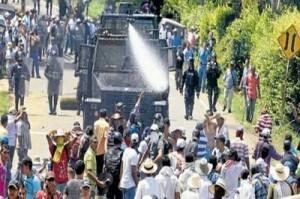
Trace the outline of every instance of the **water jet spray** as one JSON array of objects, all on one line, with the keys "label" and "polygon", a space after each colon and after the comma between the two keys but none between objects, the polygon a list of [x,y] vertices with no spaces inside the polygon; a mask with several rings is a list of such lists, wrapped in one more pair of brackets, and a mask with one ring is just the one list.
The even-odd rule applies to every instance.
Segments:
[{"label": "water jet spray", "polygon": [[156,55],[149,45],[146,44],[144,40],[130,23],[129,22],[128,32],[129,36],[129,40],[132,52],[134,56],[137,63],[137,66],[141,73],[153,90],[157,92],[161,92],[165,91],[168,87],[168,80],[166,67],[162,66],[162,62],[159,57],[160,56]]}]

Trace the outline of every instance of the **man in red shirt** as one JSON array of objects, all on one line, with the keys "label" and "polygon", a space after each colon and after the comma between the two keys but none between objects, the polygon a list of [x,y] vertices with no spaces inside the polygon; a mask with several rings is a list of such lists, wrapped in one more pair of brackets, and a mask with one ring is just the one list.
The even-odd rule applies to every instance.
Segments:
[{"label": "man in red shirt", "polygon": [[68,164],[70,157],[70,147],[73,143],[75,139],[72,141],[68,141],[66,136],[62,129],[57,129],[59,130],[52,131],[47,135],[47,139],[49,147],[49,150],[51,154],[52,166],[52,171],[54,172],[55,176],[55,180],[57,189],[62,193],[63,193],[65,187],[68,180]]},{"label": "man in red shirt", "polygon": [[251,72],[247,75],[246,80],[247,95],[247,99],[248,103],[247,102],[246,120],[251,123],[252,122],[255,110],[256,99],[260,98],[260,81],[259,76],[256,72],[255,67],[252,66],[250,70]]}]

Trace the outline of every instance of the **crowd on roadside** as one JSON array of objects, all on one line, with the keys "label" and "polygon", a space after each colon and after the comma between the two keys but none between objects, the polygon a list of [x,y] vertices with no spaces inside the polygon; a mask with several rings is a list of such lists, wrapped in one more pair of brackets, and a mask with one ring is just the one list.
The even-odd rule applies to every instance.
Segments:
[{"label": "crowd on roadside", "polygon": [[[17,111],[20,106],[24,105],[24,99],[28,91],[30,78],[41,78],[40,69],[41,64],[48,66],[47,71],[50,67],[51,74],[45,72],[45,77],[51,82],[51,80],[61,79],[63,75],[54,75],[57,73],[53,64],[53,57],[63,57],[64,54],[74,54],[74,63],[77,63],[80,50],[80,45],[90,43],[95,39],[95,26],[93,22],[90,18],[81,16],[70,15],[66,21],[61,20],[59,16],[38,15],[37,11],[33,9],[24,13],[22,12],[17,12],[15,16],[8,12],[4,13],[5,23],[6,27],[4,35],[4,42],[6,51],[5,56],[5,68],[0,70],[6,71],[9,84],[9,91],[15,93],[15,107]],[[58,96],[57,92],[53,93],[50,82],[48,88],[49,96],[53,95]],[[55,113],[56,111],[49,110],[51,113]]]},{"label": "crowd on roadside", "polygon": [[[153,122],[150,126],[144,127],[139,120],[139,112],[141,95],[128,119],[124,116],[123,110],[125,106],[122,102],[116,104],[114,113],[110,117],[105,109],[98,110],[98,119],[93,125],[82,129],[79,122],[75,122],[69,132],[59,129],[51,131],[46,135],[50,156],[48,160],[32,159],[28,156],[28,150],[31,150],[30,122],[24,106],[18,111],[11,107],[8,114],[1,115],[0,136],[1,140],[0,161],[0,196],[10,198],[105,198],[144,199],[148,198],[169,199],[215,198],[213,199],[229,198],[234,199],[241,198],[248,199],[282,198],[300,193],[300,168],[298,156],[298,149],[292,143],[292,134],[286,134],[283,146],[284,154],[277,152],[272,143],[272,120],[266,108],[263,109],[255,127],[257,135],[257,143],[253,152],[244,139],[245,130],[241,127],[235,129],[235,138],[229,138],[229,129],[224,118],[219,114],[212,116],[206,114],[203,122],[197,122],[193,131],[191,140],[186,135],[187,133],[183,127],[173,127],[169,120],[158,113],[154,115]],[[16,173],[11,173],[15,150],[17,155],[18,167]],[[275,164],[271,165],[271,159],[278,160]],[[250,161],[252,153],[253,161]]]},{"label": "crowd on roadside", "polygon": [[[160,39],[166,40],[167,46],[174,49],[176,61],[175,62],[175,79],[176,89],[184,95],[186,113],[185,114],[185,119],[189,120],[193,118],[192,116],[195,96],[199,97],[201,91],[203,93],[207,92],[209,109],[207,111],[209,115],[213,115],[217,111],[216,107],[220,93],[219,78],[223,76],[224,93],[223,112],[227,110],[230,114],[232,111],[232,101],[235,93],[241,92],[244,97],[245,106],[244,107],[246,119],[249,123],[252,123],[255,110],[256,101],[260,98],[260,78],[255,68],[251,63],[250,57],[245,58],[242,68],[235,62],[233,57],[226,67],[221,67],[218,61],[216,52],[215,51],[216,40],[212,31],[208,34],[207,39],[200,38],[197,33],[197,29],[193,26],[186,34],[184,29],[180,31],[176,28],[172,29],[171,25],[162,24],[159,33]],[[203,45],[199,44],[200,39],[203,39]]]}]

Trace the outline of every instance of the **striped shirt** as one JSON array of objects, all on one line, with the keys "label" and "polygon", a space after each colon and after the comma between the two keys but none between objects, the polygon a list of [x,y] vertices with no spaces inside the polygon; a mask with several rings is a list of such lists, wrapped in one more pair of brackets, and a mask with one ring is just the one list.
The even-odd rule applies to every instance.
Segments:
[{"label": "striped shirt", "polygon": [[260,118],[258,119],[255,127],[256,129],[259,133],[262,132],[263,129],[266,128],[270,129],[271,131],[272,127],[272,120],[271,116],[267,113],[263,113],[265,114],[261,114]]},{"label": "striped shirt", "polygon": [[245,141],[239,139],[241,138],[236,138],[232,141],[231,146],[231,148],[236,150],[238,154],[238,156],[242,159],[240,160],[244,161],[249,157],[249,153],[248,146],[245,142]]},{"label": "striped shirt", "polygon": [[200,159],[206,156],[206,152],[208,140],[204,131],[202,130],[200,133],[200,135],[198,141],[198,145],[197,150],[198,148],[197,154],[197,158]]}]

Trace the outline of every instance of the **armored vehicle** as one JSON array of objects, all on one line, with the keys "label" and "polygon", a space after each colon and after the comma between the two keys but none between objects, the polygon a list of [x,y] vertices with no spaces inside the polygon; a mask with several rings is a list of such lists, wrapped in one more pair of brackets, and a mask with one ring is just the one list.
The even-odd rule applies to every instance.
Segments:
[{"label": "armored vehicle", "polygon": [[[144,91],[144,96],[141,101],[140,112],[140,120],[144,126],[151,125],[154,113],[161,113],[164,117],[168,116],[168,92],[169,85],[166,85],[166,89],[155,91],[146,81],[139,68],[144,67],[137,64],[136,58],[133,54],[128,37],[128,28],[130,23],[141,36],[146,45],[150,47],[161,61],[161,73],[168,81],[167,52],[162,43],[158,38],[158,28],[157,17],[154,15],[135,14],[131,15],[123,14],[105,14],[101,16],[101,23],[97,33],[97,41],[93,49],[89,46],[84,46],[90,50],[93,54],[93,59],[88,59],[83,60],[82,64],[87,66],[88,75],[87,82],[88,96],[84,103],[83,113],[84,121],[84,126],[92,125],[97,116],[97,111],[101,108],[107,109],[109,115],[113,114],[115,110],[115,103],[122,102],[126,105],[124,109],[124,116],[126,120],[133,109],[139,94]],[[82,49],[83,53],[88,51]],[[150,68],[145,70],[152,70]],[[87,63],[92,61],[93,63]]]}]

